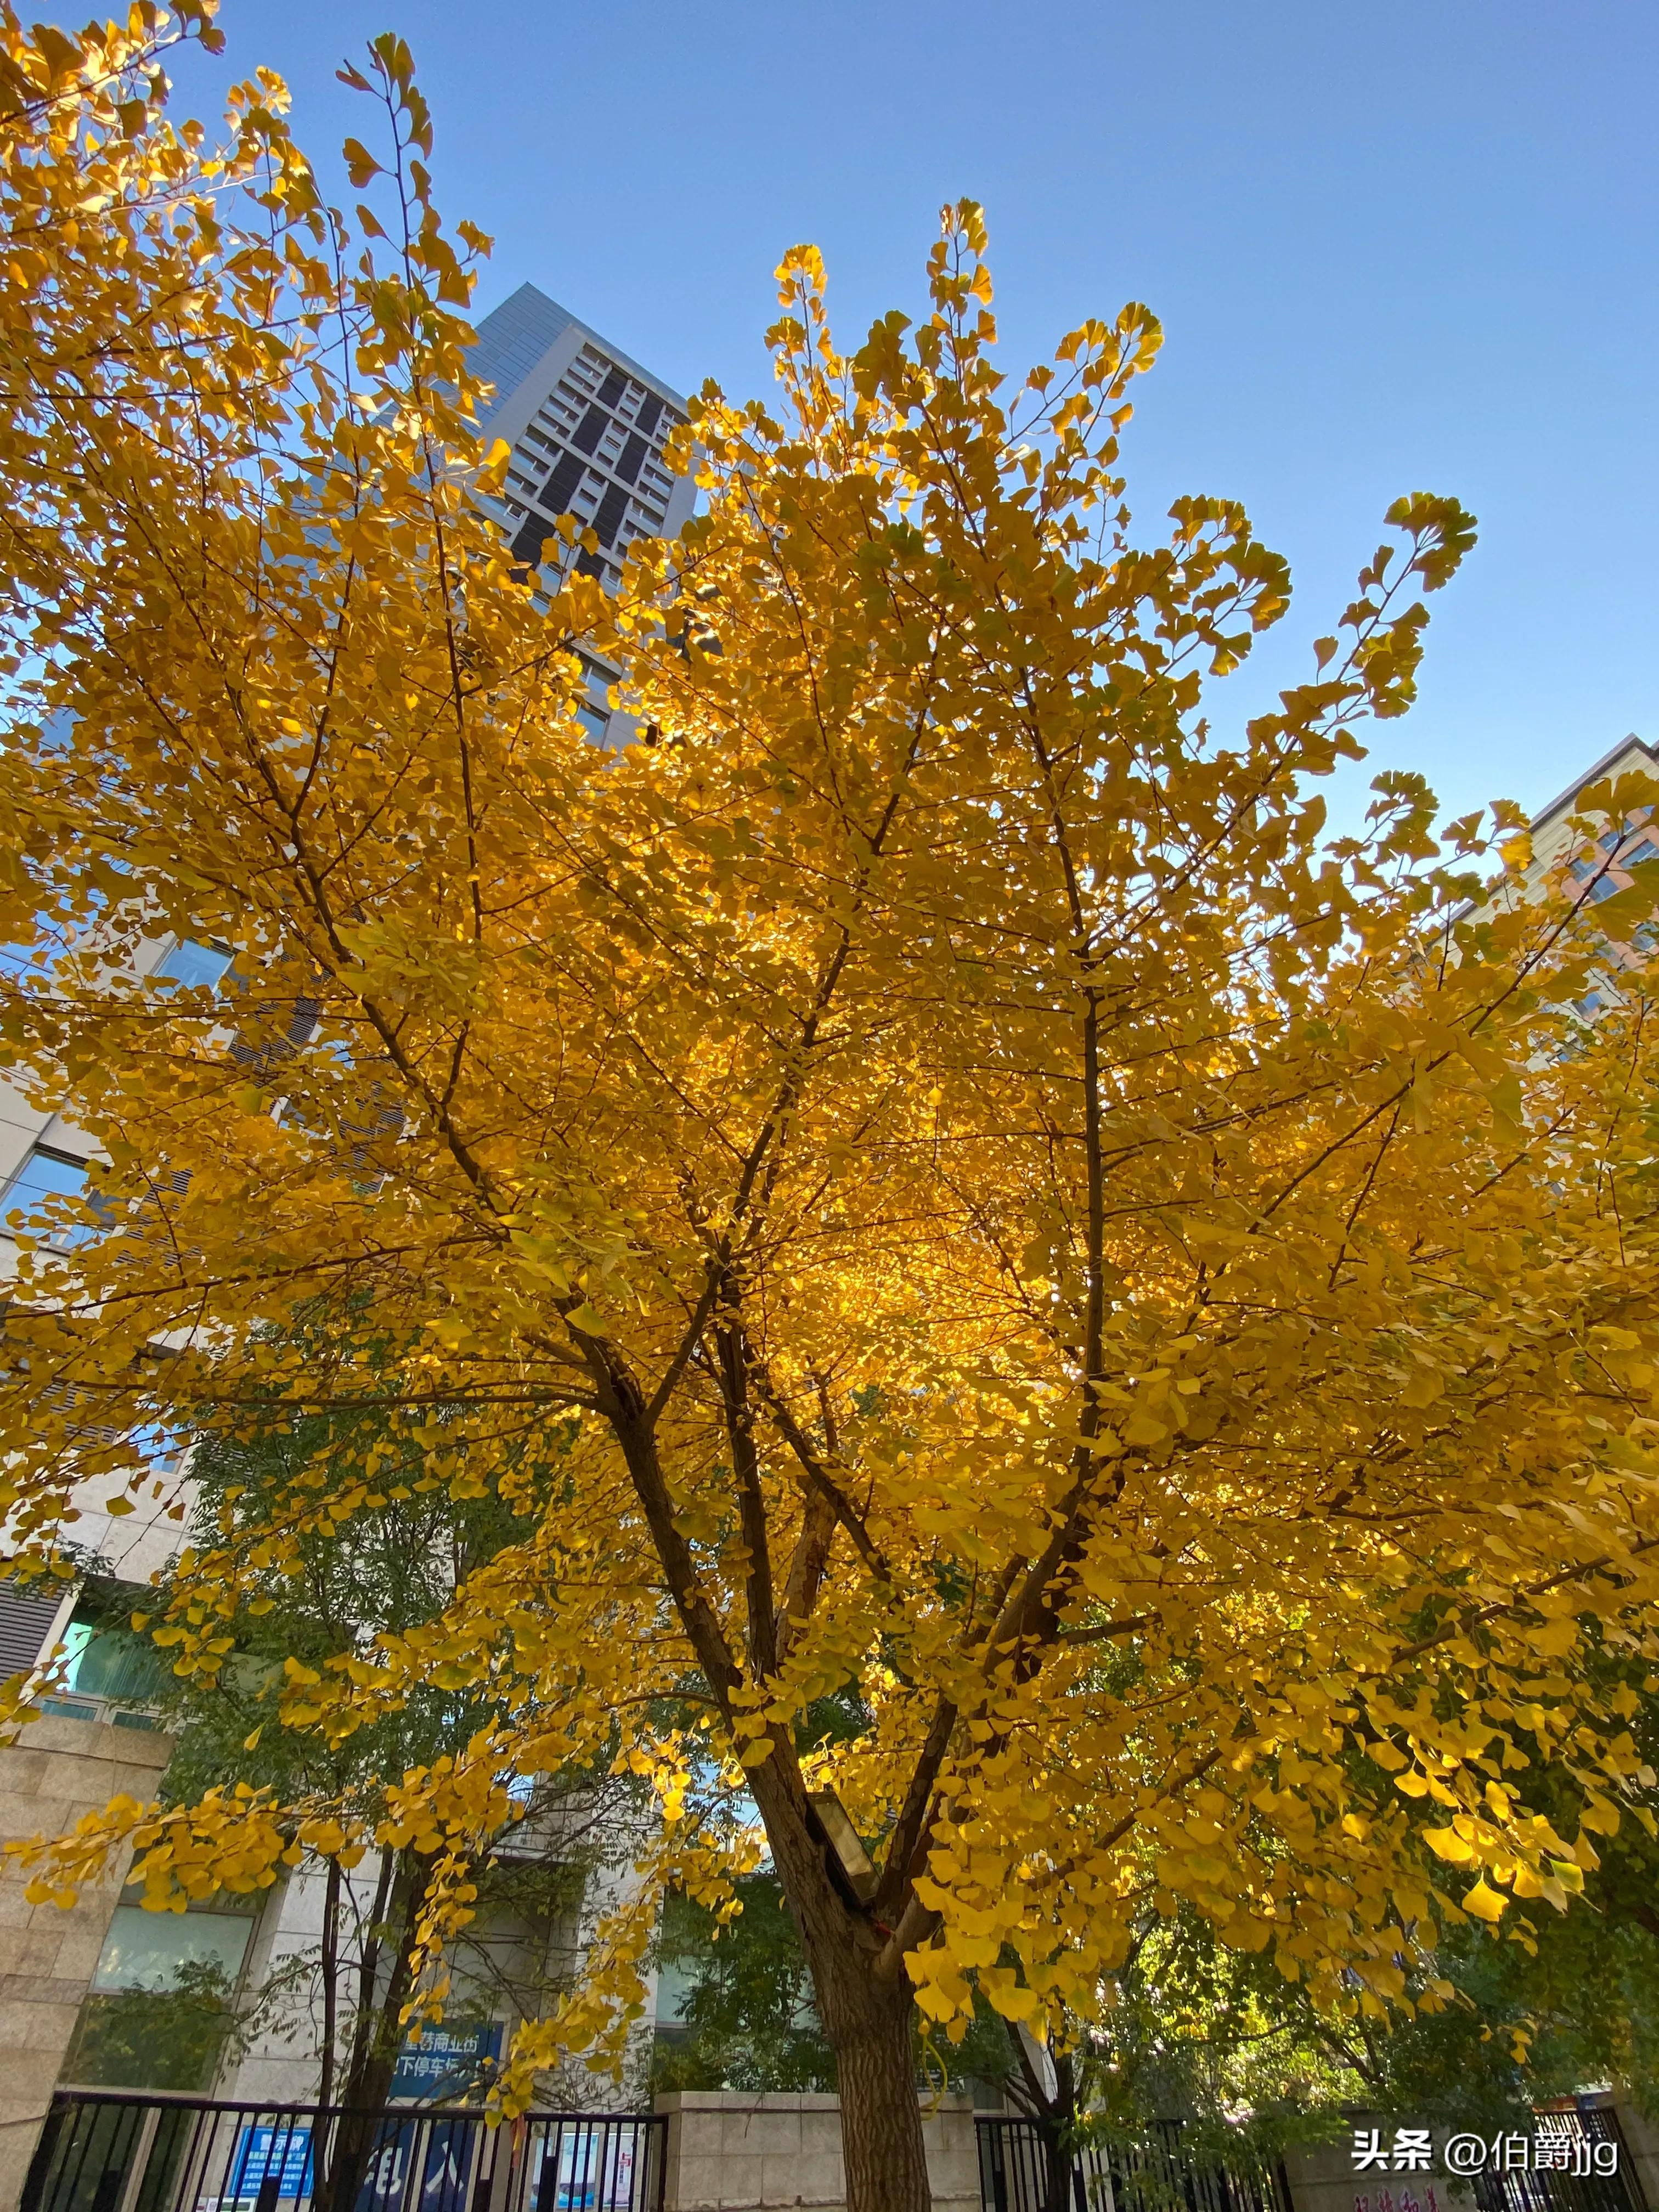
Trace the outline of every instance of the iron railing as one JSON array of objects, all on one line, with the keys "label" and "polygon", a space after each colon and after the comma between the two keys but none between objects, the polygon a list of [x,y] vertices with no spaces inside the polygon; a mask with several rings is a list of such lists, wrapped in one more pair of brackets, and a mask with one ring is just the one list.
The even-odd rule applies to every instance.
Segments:
[{"label": "iron railing", "polygon": [[[1189,2153],[1183,2146],[1181,2122],[1157,2123],[1133,2144],[1087,2142],[1074,2154],[1061,2195],[1065,2212],[1292,2212],[1288,2180],[1281,2161]],[[982,2212],[1048,2212],[1050,2160],[1040,2132],[1030,2120],[981,2115],[975,2121]],[[1538,2207],[1492,2207],[1492,2212],[1539,2212]]]},{"label": "iron railing", "polygon": [[[982,2212],[1047,2212],[1049,2163],[1047,2148],[1035,2124],[1028,2119],[975,2116],[975,2127]],[[1097,2148],[1091,2145],[1073,2163],[1065,2212],[1109,2212],[1105,2168]]]},{"label": "iron railing", "polygon": [[663,2212],[666,2120],[655,2116],[533,2112],[490,2128],[479,2111],[406,2106],[373,2110],[225,2102],[147,2094],[61,2091],[55,2094],[23,2191],[19,2212]]},{"label": "iron railing", "polygon": [[[1586,2098],[1572,2107],[1545,2108],[1530,2116],[1533,2132],[1528,2152],[1538,2142],[1554,2140],[1569,2156],[1553,2168],[1538,2166],[1530,2154],[1526,2167],[1489,2167],[1473,2180],[1478,2212],[1646,2212],[1644,2194],[1613,2110]],[[1609,2171],[1599,2171],[1595,2145],[1614,2145]]]}]

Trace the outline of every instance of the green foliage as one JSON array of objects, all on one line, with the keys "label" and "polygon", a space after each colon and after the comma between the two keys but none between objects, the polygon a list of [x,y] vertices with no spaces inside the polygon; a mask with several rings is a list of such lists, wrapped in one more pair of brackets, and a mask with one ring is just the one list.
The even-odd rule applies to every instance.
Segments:
[{"label": "green foliage", "polygon": [[[278,1711],[286,1659],[315,1668],[375,1637],[403,1635],[440,1617],[464,1578],[526,1532],[526,1522],[495,1492],[456,1497],[447,1486],[406,1494],[357,1511],[343,1537],[304,1527],[289,1557],[253,1580],[225,1630],[234,1640],[234,1656],[216,1673],[168,1676],[161,1708],[182,1733],[163,1784],[167,1802],[187,1805],[227,1778],[274,1789],[287,1802],[313,1792],[350,1798],[401,1781],[408,1770],[460,1750],[495,1709],[476,1688],[419,1685],[339,1743],[312,1727],[287,1725]],[[191,1465],[198,1495],[192,1534],[202,1546],[222,1540],[225,1528],[294,1509],[303,1469],[320,1455],[344,1480],[384,1442],[385,1423],[374,1413],[301,1418],[238,1433],[211,1432],[200,1440]]]},{"label": "green foliage", "polygon": [[64,2081],[90,2087],[141,2087],[200,2094],[209,2087],[221,2051],[233,2026],[228,1986],[222,1971],[210,1962],[185,1961],[176,1967],[172,1985],[163,1990],[137,1988],[89,1994],[82,2003],[60,2075]]},{"label": "green foliage", "polygon": [[739,1878],[735,1885],[742,1910],[726,1927],[719,1927],[711,1913],[683,1895],[666,1899],[659,1949],[661,1967],[684,1978],[684,2035],[659,2039],[653,2068],[654,2089],[731,2089],[831,2092],[836,2084],[834,2056],[814,2008],[806,1960],[775,1875],[758,1873]]}]

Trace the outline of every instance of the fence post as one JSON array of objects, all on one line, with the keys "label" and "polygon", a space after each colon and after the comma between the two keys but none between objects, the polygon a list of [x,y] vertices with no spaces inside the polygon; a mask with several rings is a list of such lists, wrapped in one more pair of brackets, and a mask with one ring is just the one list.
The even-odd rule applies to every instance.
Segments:
[{"label": "fence post", "polygon": [[161,2109],[152,2106],[143,2115],[125,2190],[120,2199],[118,2212],[135,2212],[160,2121]]}]

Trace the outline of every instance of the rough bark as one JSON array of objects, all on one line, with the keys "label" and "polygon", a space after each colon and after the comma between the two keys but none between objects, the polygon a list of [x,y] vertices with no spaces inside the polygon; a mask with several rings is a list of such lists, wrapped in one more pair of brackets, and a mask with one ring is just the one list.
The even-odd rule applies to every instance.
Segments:
[{"label": "rough bark", "polygon": [[888,1933],[852,1892],[804,1791],[788,1747],[781,1744],[751,1778],[783,1889],[800,1932],[821,2022],[836,2056],[848,2212],[931,2212],[913,2039],[913,1995],[907,1978],[880,1964],[890,1950]]},{"label": "rough bark", "polygon": [[848,2212],[930,2212],[932,2202],[915,2079],[911,2022],[911,1997],[908,1988],[877,1993],[864,2021],[834,2040],[842,2112],[843,2153]]}]

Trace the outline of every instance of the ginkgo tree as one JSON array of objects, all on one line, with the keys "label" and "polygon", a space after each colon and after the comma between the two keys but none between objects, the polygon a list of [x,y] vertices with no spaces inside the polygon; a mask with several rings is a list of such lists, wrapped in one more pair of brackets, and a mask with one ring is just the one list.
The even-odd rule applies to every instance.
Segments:
[{"label": "ginkgo tree", "polygon": [[[1441,1923],[1565,1909],[1605,1836],[1651,1785],[1616,1687],[1579,1650],[1646,1651],[1656,1583],[1651,1048],[1639,951],[1620,1010],[1585,1033],[1570,1004],[1601,947],[1565,883],[1520,899],[1525,836],[1512,809],[1439,829],[1420,782],[1385,775],[1361,830],[1329,837],[1316,781],[1413,699],[1425,611],[1474,540],[1454,501],[1413,494],[1276,709],[1224,726],[1224,679],[1289,604],[1288,572],[1230,500],[1191,497],[1144,535],[1127,508],[1118,444],[1160,333],[1144,307],[1085,324],[1023,382],[999,371],[978,209],[946,210],[919,322],[896,313],[838,352],[813,251],[784,260],[772,404],[702,394],[683,447],[703,505],[675,544],[635,543],[615,599],[565,564],[519,570],[483,506],[506,459],[481,447],[462,311],[471,281],[429,204],[427,113],[392,38],[361,78],[385,100],[382,137],[349,156],[374,205],[334,215],[283,133],[270,82],[238,127],[264,135],[229,185],[132,60],[129,113],[94,40],[5,122],[0,222],[75,203],[76,165],[125,160],[135,174],[0,282],[7,360],[47,396],[0,446],[9,499],[51,498],[60,557],[33,566],[14,610],[6,937],[40,953],[6,989],[1,1033],[14,1079],[96,1142],[93,1186],[20,1237],[0,1391],[13,1547],[46,1562],[91,1482],[119,1504],[153,1480],[111,1431],[375,1409],[385,1449],[347,1469],[319,1457],[270,1508],[189,1556],[158,1632],[181,1669],[214,1672],[250,1582],[410,1482],[500,1492],[532,1528],[460,1581],[441,1620],[291,1670],[287,1719],[340,1740],[424,1682],[485,1686],[506,1718],[408,1782],[373,1835],[227,1790],[170,1812],[121,1802],[38,1856],[38,1894],[64,1894],[129,1842],[149,1903],[267,1883],[299,1853],[415,1844],[433,1868],[416,2012],[441,2008],[443,1947],[470,1911],[470,1868],[510,1815],[510,1778],[611,1759],[656,1785],[660,1840],[593,1952],[595,1981],[519,2036],[507,2100],[564,2051],[614,2052],[668,1881],[720,1910],[763,1837],[804,1943],[837,2073],[854,2212],[917,2212],[928,2203],[911,2038],[960,2034],[979,1990],[1040,2031],[1095,2008],[1148,1911],[1185,1909],[1307,1986],[1398,2006]],[[580,640],[612,659],[641,738],[618,753],[589,744],[574,713]],[[135,981],[138,946],[171,931],[234,954],[219,994]],[[526,1436],[570,1431],[566,1480],[534,1502],[514,1492]],[[1631,778],[1583,798],[1586,824],[1659,803]],[[1635,945],[1649,891],[1598,905],[1601,936]],[[14,75],[60,69],[5,19]],[[81,317],[96,378],[52,350]]]}]

